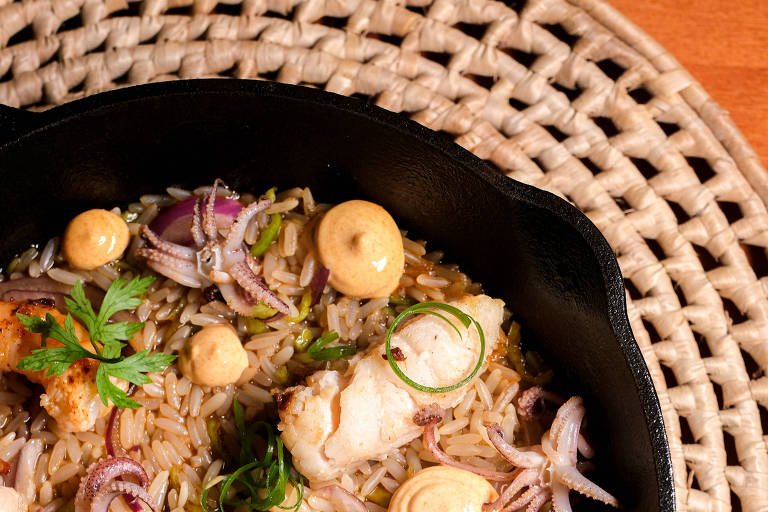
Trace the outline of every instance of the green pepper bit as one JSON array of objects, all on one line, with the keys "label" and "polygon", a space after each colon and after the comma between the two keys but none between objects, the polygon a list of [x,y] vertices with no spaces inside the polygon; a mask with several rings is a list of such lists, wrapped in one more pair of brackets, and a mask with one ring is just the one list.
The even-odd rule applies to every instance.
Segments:
[{"label": "green pepper bit", "polygon": [[8,275],[12,274],[18,266],[19,265],[21,260],[20,257],[16,257],[9,263],[7,271]]},{"label": "green pepper bit", "polygon": [[263,321],[253,317],[246,317],[245,319],[246,329],[247,333],[251,335],[264,333],[270,331],[269,326]]},{"label": "green pepper bit", "polygon": [[222,446],[219,435],[219,429],[220,423],[218,419],[214,418],[210,418],[206,424],[206,431],[211,442],[211,446],[213,449],[214,453],[223,454]]},{"label": "green pepper bit", "polygon": [[312,292],[308,289],[303,295],[298,309],[299,311],[297,315],[298,316],[286,318],[286,321],[293,323],[298,323],[304,320],[309,315],[312,296]]},{"label": "green pepper bit", "polygon": [[391,295],[389,298],[389,305],[393,306],[404,305],[409,306],[415,304],[416,300],[408,296],[402,295]]},{"label": "green pepper bit", "polygon": [[258,319],[266,319],[270,318],[276,314],[277,310],[270,307],[260,301],[260,302],[253,306],[253,312],[252,316]]},{"label": "green pepper bit", "polygon": [[177,319],[188,303],[186,295],[183,295],[177,304],[171,311],[168,315],[166,319],[171,321]]},{"label": "green pepper bit", "polygon": [[[261,257],[266,251],[278,235],[282,222],[282,216],[278,213],[276,213],[271,215],[269,223],[262,232],[259,238],[251,247],[251,254],[255,257]],[[276,186],[266,191],[265,196],[274,202],[276,199]]]},{"label": "green pepper bit", "polygon": [[308,347],[313,340],[312,333],[309,328],[304,328],[296,337],[294,340],[294,348],[299,352],[304,352]]},{"label": "green pepper bit", "polygon": [[392,495],[392,494],[381,486],[377,486],[373,491],[366,496],[366,500],[374,503],[384,508],[388,508]]},{"label": "green pepper bit", "polygon": [[139,214],[137,213],[126,210],[121,213],[121,218],[126,221],[125,222],[129,223],[133,222],[138,218]]},{"label": "green pepper bit", "polygon": [[275,374],[275,379],[274,379],[277,383],[281,385],[285,385],[289,384],[290,380],[290,375],[288,370],[286,366],[282,365],[276,369]]}]

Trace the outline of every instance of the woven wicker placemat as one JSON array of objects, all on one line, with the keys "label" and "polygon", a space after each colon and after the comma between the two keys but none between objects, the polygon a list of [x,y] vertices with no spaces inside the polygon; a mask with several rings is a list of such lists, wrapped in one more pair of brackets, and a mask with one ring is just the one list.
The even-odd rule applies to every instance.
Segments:
[{"label": "woven wicker placemat", "polygon": [[507,4],[483,0],[142,0],[28,0],[0,5],[0,103],[38,110],[108,89],[159,80],[221,76],[282,81],[362,97],[448,135],[513,178],[544,188],[572,201],[596,223],[616,251],[625,278],[632,327],[656,383],[672,450],[679,511],[768,510],[768,456],[764,435],[768,426],[768,297],[768,213],[768,174],[726,113],[663,48],[601,0],[508,0]]}]

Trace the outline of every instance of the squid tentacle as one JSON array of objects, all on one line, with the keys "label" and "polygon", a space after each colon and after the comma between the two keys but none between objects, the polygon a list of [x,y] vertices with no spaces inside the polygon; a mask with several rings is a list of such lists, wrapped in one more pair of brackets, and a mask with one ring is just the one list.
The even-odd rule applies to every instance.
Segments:
[{"label": "squid tentacle", "polygon": [[504,508],[505,503],[509,502],[514,496],[524,488],[533,485],[538,479],[538,472],[533,469],[526,469],[518,472],[515,478],[502,492],[502,493],[496,501],[484,504],[482,508],[484,512],[489,512],[499,510]]},{"label": "squid tentacle", "polygon": [[194,205],[192,223],[191,232],[196,249],[202,248],[205,244],[205,234],[202,227],[202,215],[201,211],[202,207],[202,199],[198,198]]},{"label": "squid tentacle", "polygon": [[217,178],[214,182],[205,207],[205,212],[203,216],[203,230],[207,238],[209,243],[215,243],[218,238],[218,229],[215,214],[215,203],[217,195],[217,187],[223,183],[221,179]]},{"label": "squid tentacle", "polygon": [[615,507],[619,505],[617,499],[580,473],[574,466],[556,466],[552,471],[554,478],[569,488],[574,490],[586,496]]},{"label": "squid tentacle", "polygon": [[194,261],[196,256],[196,251],[184,246],[167,241],[163,239],[150,228],[146,225],[142,225],[139,232],[142,237],[155,249],[181,259],[192,261]]},{"label": "squid tentacle", "polygon": [[196,288],[201,288],[208,285],[210,281],[204,280],[204,277],[198,272],[195,264],[191,262],[171,255],[155,249],[147,248],[141,248],[136,251],[136,255],[146,258],[148,266],[157,272],[185,286]]},{"label": "squid tentacle", "polygon": [[494,423],[486,427],[489,439],[500,454],[508,461],[517,467],[532,468],[541,465],[546,459],[540,454],[534,451],[521,451],[505,441],[503,432],[500,426]]},{"label": "squid tentacle", "polygon": [[253,273],[251,269],[245,261],[242,261],[233,265],[229,270],[230,274],[237,283],[246,291],[258,300],[262,301],[268,306],[275,309],[279,312],[286,314],[291,313],[288,305],[280,299],[264,284],[262,280]]},{"label": "squid tentacle", "polygon": [[537,497],[542,491],[542,487],[538,486],[530,486],[526,491],[522,493],[519,497],[505,507],[502,512],[512,512],[524,507]]},{"label": "squid tentacle", "polygon": [[224,253],[227,254],[239,250],[243,246],[245,233],[249,222],[254,216],[270,207],[272,203],[271,199],[266,198],[253,203],[249,205],[241,211],[233,222],[224,243]]}]

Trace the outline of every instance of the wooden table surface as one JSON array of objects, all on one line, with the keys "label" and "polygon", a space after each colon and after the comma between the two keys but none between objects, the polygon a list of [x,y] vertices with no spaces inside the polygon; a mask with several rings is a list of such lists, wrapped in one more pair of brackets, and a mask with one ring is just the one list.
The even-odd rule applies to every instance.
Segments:
[{"label": "wooden table surface", "polygon": [[732,118],[761,158],[764,166],[768,169],[768,0],[607,0],[615,7],[668,50],[703,86],[708,93],[731,114]]}]

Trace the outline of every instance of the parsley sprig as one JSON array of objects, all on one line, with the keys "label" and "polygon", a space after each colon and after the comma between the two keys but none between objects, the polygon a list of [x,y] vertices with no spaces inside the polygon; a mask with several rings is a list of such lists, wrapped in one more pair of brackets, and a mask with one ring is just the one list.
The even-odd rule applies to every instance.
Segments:
[{"label": "parsley sprig", "polygon": [[[78,281],[75,285],[70,298],[65,299],[68,313],[62,327],[49,312],[44,319],[17,313],[19,319],[29,333],[41,333],[42,346],[21,360],[17,367],[23,370],[38,371],[47,370],[46,376],[61,375],[77,360],[89,358],[99,361],[95,380],[100,399],[106,407],[110,401],[119,408],[137,408],[142,405],[128,397],[126,393],[111,382],[110,377],[126,380],[136,385],[143,385],[152,381],[145,373],[161,371],[176,359],[176,355],[157,353],[149,355],[149,350],[144,350],[127,357],[122,355],[122,349],[127,345],[121,341],[127,340],[143,328],[144,322],[117,322],[109,323],[109,319],[117,312],[136,309],[141,303],[140,296],[146,292],[148,287],[154,281],[153,277],[135,278],[128,282],[123,278],[115,280],[108,289],[97,314],[86,296],[82,283]],[[80,319],[87,329],[93,352],[82,346],[75,332],[73,314]],[[58,341],[64,346],[50,347],[45,345],[48,337]]]}]

